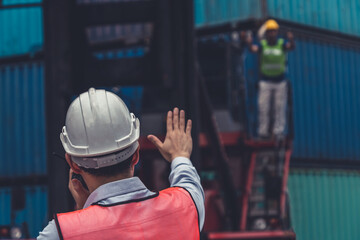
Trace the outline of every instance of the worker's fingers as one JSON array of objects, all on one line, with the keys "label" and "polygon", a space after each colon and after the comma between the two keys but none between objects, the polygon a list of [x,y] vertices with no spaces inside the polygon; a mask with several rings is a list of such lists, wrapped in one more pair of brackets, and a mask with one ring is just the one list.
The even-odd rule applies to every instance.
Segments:
[{"label": "worker's fingers", "polygon": [[178,130],[179,128],[179,110],[178,108],[174,108],[173,113],[173,122],[174,130]]},{"label": "worker's fingers", "polygon": [[71,180],[73,187],[73,188],[77,193],[77,194],[81,195],[82,194],[89,194],[88,192],[83,186],[79,180],[74,178],[74,179]]},{"label": "worker's fingers", "polygon": [[147,137],[149,141],[150,140],[158,149],[161,149],[163,144],[156,136],[152,135],[148,135]]},{"label": "worker's fingers", "polygon": [[167,132],[169,132],[173,131],[173,118],[172,120],[173,116],[172,111],[168,111],[167,118]]},{"label": "worker's fingers", "polygon": [[73,172],[72,168],[70,168],[69,173],[69,182],[68,180],[69,186],[68,185],[69,189],[71,186],[70,185],[71,179],[72,181],[72,176]]},{"label": "worker's fingers", "polygon": [[192,125],[192,121],[189,119],[187,122],[186,130],[186,134],[190,136],[191,134]]},{"label": "worker's fingers", "polygon": [[180,112],[180,129],[181,131],[185,131],[185,112],[186,111],[182,110]]}]

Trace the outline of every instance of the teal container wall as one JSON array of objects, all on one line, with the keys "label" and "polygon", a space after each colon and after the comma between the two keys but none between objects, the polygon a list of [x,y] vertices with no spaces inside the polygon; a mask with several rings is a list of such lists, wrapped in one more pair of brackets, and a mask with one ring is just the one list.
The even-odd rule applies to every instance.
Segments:
[{"label": "teal container wall", "polygon": [[[294,130],[295,134],[293,156],[299,158],[333,160],[360,160],[360,149],[358,144],[360,140],[360,73],[359,69],[360,63],[360,48],[350,47],[332,44],[322,41],[304,37],[296,39],[297,48],[288,55],[289,66],[288,71],[288,77],[292,83],[293,95]],[[255,133],[257,121],[256,84],[258,78],[257,55],[247,52],[245,60],[245,71],[247,86],[247,108],[250,132]]]},{"label": "teal container wall", "polygon": [[230,22],[234,22],[251,18],[257,18],[261,17],[260,0],[198,0],[194,0],[195,27],[200,27]]},{"label": "teal container wall", "polygon": [[266,8],[267,16],[262,16],[261,10],[263,5],[260,0],[194,0],[195,8],[195,26],[200,27],[254,18],[272,17],[312,26],[348,34],[360,36],[360,24],[358,20],[360,17],[360,1],[356,0],[348,0],[344,1],[334,0],[282,0],[266,0]]},{"label": "teal container wall", "polygon": [[[43,45],[43,26],[42,7],[31,7],[29,8],[24,8],[4,9],[0,10],[0,58],[14,55],[18,55],[30,53],[39,51]],[[10,1],[5,1],[9,4]]]},{"label": "teal container wall", "polygon": [[40,3],[43,1],[41,0],[2,0],[2,4],[6,6],[20,4],[25,4]]},{"label": "teal container wall", "polygon": [[27,176],[37,174],[46,174],[46,164],[45,115],[44,78],[44,68],[42,63],[38,62],[25,63],[13,65],[4,65],[0,66],[0,90],[1,88],[0,100],[0,176],[3,177]]},{"label": "teal container wall", "polygon": [[291,170],[288,185],[290,200],[290,204],[292,225],[297,235],[297,240],[307,240],[311,239],[322,240],[349,240],[360,239],[360,228],[357,226],[360,221],[360,173],[354,171],[332,170],[306,170],[299,169],[295,170]]},{"label": "teal container wall", "polygon": [[[29,232],[31,238],[37,237],[39,232],[48,224],[48,219],[47,188],[40,186],[36,186],[32,187],[25,187],[25,209],[15,212],[15,224],[21,227],[24,222],[28,223]],[[0,225],[7,225],[11,224],[11,188],[0,188]]]},{"label": "teal container wall", "polygon": [[[360,16],[360,1],[354,0],[341,1],[335,0],[321,0],[311,1],[295,0],[291,1],[281,0],[267,0],[267,12],[269,16],[326,29],[353,35],[360,35],[360,24],[358,20]],[[24,8],[0,10],[0,57],[27,53],[37,51],[43,47],[43,30],[42,7],[32,7],[30,8]],[[238,21],[253,18],[261,18],[261,0],[194,0],[194,7],[195,23],[196,27],[200,27]],[[42,0],[4,0],[2,4],[7,5],[26,3],[38,3]]]},{"label": "teal container wall", "polygon": [[360,24],[359,20],[360,16],[360,1],[356,0],[348,0],[344,1],[334,0],[290,0],[292,1],[284,0],[267,0],[267,10],[269,16],[281,19],[295,22],[344,33],[352,35],[360,36]]}]

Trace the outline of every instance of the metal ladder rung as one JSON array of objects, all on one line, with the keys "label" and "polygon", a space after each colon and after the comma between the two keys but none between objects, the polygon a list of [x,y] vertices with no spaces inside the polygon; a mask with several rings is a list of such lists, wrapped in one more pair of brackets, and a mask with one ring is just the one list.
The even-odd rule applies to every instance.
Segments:
[{"label": "metal ladder rung", "polygon": [[260,202],[265,200],[265,196],[263,195],[257,194],[259,195],[251,195],[249,199],[251,203],[252,202]]},{"label": "metal ladder rung", "polygon": [[249,216],[253,217],[268,216],[274,216],[278,215],[278,210],[274,209],[269,209],[267,213],[265,209],[251,209],[249,213]]},{"label": "metal ladder rung", "polygon": [[264,187],[265,184],[263,180],[255,180],[252,185],[252,187]]}]

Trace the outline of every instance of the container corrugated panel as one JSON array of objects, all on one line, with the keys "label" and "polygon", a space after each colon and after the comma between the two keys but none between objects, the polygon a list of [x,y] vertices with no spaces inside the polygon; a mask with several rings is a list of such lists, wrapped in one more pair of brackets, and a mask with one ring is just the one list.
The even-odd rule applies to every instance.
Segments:
[{"label": "container corrugated panel", "polygon": [[2,4],[5,6],[12,5],[23,4],[27,4],[40,3],[43,1],[41,0],[2,0]]},{"label": "container corrugated panel", "polygon": [[4,65],[0,66],[0,154],[0,176],[21,176],[39,174],[46,174],[46,154],[45,125],[44,68],[42,63],[38,62],[25,63],[12,65]]},{"label": "container corrugated panel", "polygon": [[[30,236],[31,238],[37,237],[39,232],[47,225],[48,221],[48,213],[47,188],[40,186],[34,186],[32,187],[25,187],[25,208],[21,210],[15,212],[15,225],[21,227],[22,227],[23,223],[27,223]],[[0,188],[0,225],[11,225],[11,188]]]},{"label": "container corrugated panel", "polygon": [[[360,149],[357,145],[360,141],[360,97],[360,72],[358,67],[360,63],[360,48],[354,48],[331,44],[318,40],[303,38],[296,40],[297,48],[288,55],[289,65],[288,76],[292,84],[293,92],[293,107],[295,135],[294,144],[294,157],[334,160],[360,160]],[[257,59],[254,54],[247,53],[245,63],[245,69],[248,88],[247,110],[249,114],[250,131],[255,132],[257,123],[256,111],[256,83],[258,76]]]},{"label": "container corrugated panel", "polygon": [[121,2],[131,2],[148,1],[152,1],[150,0],[77,0],[76,2],[79,4],[87,4],[100,3],[104,3]]},{"label": "container corrugated panel", "polygon": [[357,226],[360,221],[360,204],[360,173],[355,171],[333,170],[308,170],[298,169],[291,171],[288,184],[289,193],[292,225],[297,235],[297,240],[307,240],[311,239],[326,240],[349,240],[360,239],[360,228]]},{"label": "container corrugated panel", "polygon": [[203,0],[194,0],[195,27],[199,27],[208,26],[230,22],[233,22],[250,18],[259,18],[261,15],[261,9],[260,0]]},{"label": "container corrugated panel", "polygon": [[39,51],[43,45],[43,26],[42,7],[29,7],[31,8],[10,9],[6,9],[0,10],[0,57],[30,53]]},{"label": "container corrugated panel", "polygon": [[[135,23],[133,24],[120,24],[101,26],[96,26],[87,28],[86,32],[90,43],[92,44],[100,42],[109,41],[123,41],[128,44],[135,43],[139,41],[139,40],[150,39],[152,35],[153,31],[153,23]],[[77,0],[77,4],[103,4],[117,2],[132,2],[145,1],[143,0]]]},{"label": "container corrugated panel", "polygon": [[360,141],[360,98],[358,97],[360,93],[360,72],[358,67],[360,63],[360,48],[351,48],[334,45],[308,39],[301,39],[297,41],[297,48],[294,52],[289,54],[289,77],[292,83],[294,95],[293,95],[295,136],[294,147],[294,156],[302,158],[333,159],[337,159],[360,160],[360,148],[357,146]]},{"label": "container corrugated panel", "polygon": [[269,16],[317,27],[341,32],[353,35],[360,35],[360,25],[359,21],[360,15],[360,1],[356,0],[348,0],[344,1],[334,0],[317,0],[313,1],[295,0],[288,1],[284,0],[267,0],[267,7]]},{"label": "container corrugated panel", "polygon": [[140,23],[138,24],[124,24],[120,25],[120,24],[115,25],[91,27],[87,29],[87,35],[91,44],[106,41],[123,41],[126,43],[135,43],[141,40],[146,39],[150,39],[152,35],[153,31],[153,23]]}]

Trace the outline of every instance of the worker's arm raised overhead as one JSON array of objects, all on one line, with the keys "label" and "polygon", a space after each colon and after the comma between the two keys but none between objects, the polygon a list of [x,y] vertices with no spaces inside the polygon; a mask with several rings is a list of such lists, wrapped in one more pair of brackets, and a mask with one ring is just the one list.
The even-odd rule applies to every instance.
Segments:
[{"label": "worker's arm raised overhead", "polygon": [[248,34],[244,31],[242,31],[240,35],[241,39],[241,40],[246,42],[246,44],[251,52],[256,53],[259,51],[259,46],[255,44],[253,44],[253,38],[251,32],[248,32]]},{"label": "worker's arm raised overhead", "polygon": [[185,125],[185,113],[182,109],[179,116],[179,109],[175,108],[173,112],[169,110],[167,117],[167,131],[165,140],[162,143],[158,138],[153,135],[149,135],[148,139],[155,144],[164,158],[171,163],[171,172],[169,178],[171,187],[181,187],[187,190],[190,194],[194,201],[199,214],[199,220],[200,230],[202,229],[205,217],[204,198],[204,194],[199,177],[196,170],[189,159],[192,151],[191,124],[193,123],[189,119]]},{"label": "worker's arm raised overhead", "polygon": [[288,40],[285,45],[285,50],[290,51],[295,49],[295,45],[294,36],[292,32],[287,32],[287,38]]}]

